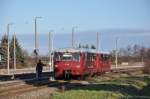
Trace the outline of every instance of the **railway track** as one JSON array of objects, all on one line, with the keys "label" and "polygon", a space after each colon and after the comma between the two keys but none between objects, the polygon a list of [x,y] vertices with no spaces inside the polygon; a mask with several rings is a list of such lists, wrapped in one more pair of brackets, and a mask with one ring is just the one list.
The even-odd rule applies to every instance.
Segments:
[{"label": "railway track", "polygon": [[[88,80],[86,81],[73,80],[69,81],[60,80],[54,81],[53,82],[48,80],[49,79],[44,79],[40,81],[39,80],[35,80],[21,81],[15,82],[15,81],[11,83],[8,83],[0,85],[0,99],[4,99],[4,97],[8,97],[8,96],[10,97],[15,95],[19,95],[25,93],[33,91],[35,91],[46,88],[51,88],[49,89],[53,88],[58,89],[61,91],[65,91],[63,90],[74,88],[72,87],[80,86],[84,84],[88,84]],[[111,72],[107,74],[113,75],[111,74],[114,73],[123,73],[136,71],[142,69],[142,67],[135,67],[133,68],[125,68],[127,69],[119,68],[116,69],[116,68],[111,69]]]},{"label": "railway track", "polygon": [[130,72],[134,71],[132,72],[139,70],[141,70],[145,67],[143,66],[125,66],[123,67],[116,67],[118,68],[114,67],[111,67],[111,71],[109,72],[117,72],[115,73],[120,72]]},{"label": "railway track", "polygon": [[27,83],[23,82],[22,84],[22,82],[15,84],[10,84],[10,85],[6,87],[7,86],[1,87],[0,88],[0,98],[3,97],[11,96],[16,95],[17,95],[27,92],[39,90],[47,87],[57,86],[59,83],[56,81],[53,82],[45,81],[31,82],[31,81]]},{"label": "railway track", "polygon": [[69,88],[75,87],[75,86],[80,84],[81,81],[77,81],[75,80],[69,81],[59,80],[57,81],[52,81],[54,82],[47,81],[43,81],[37,82],[33,84],[29,85],[31,84],[21,83],[17,85],[16,84],[11,86],[9,85],[8,87],[4,86],[6,87],[0,87],[0,99],[3,99],[9,97],[18,95],[29,92],[35,91],[46,88],[52,89],[51,88],[55,89],[54,88],[58,90],[63,91]]}]

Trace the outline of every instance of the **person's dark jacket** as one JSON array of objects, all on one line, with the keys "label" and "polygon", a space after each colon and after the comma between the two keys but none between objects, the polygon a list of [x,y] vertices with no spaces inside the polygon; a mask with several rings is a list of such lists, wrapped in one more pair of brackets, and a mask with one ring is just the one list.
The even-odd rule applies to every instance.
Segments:
[{"label": "person's dark jacket", "polygon": [[46,65],[41,62],[39,62],[38,64],[37,62],[36,71],[38,72],[42,72],[43,68],[44,65]]}]

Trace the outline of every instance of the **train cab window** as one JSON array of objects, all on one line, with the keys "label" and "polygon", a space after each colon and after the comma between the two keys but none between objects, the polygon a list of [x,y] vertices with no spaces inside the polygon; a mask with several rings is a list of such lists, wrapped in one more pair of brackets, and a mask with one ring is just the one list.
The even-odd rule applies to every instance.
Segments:
[{"label": "train cab window", "polygon": [[80,59],[80,54],[78,53],[63,53],[60,57],[62,61],[79,61]]},{"label": "train cab window", "polygon": [[72,55],[70,54],[63,54],[61,58],[61,60],[66,61],[72,60]]},{"label": "train cab window", "polygon": [[87,53],[87,61],[95,61],[96,59],[96,54],[91,53]]},{"label": "train cab window", "polygon": [[61,60],[61,54],[59,53],[54,53],[54,60],[59,61]]}]

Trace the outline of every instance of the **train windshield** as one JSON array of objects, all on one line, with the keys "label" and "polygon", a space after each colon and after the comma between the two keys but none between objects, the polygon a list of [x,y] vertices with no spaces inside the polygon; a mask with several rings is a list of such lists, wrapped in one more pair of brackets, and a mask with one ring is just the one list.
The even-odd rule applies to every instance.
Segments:
[{"label": "train windshield", "polygon": [[65,61],[69,60],[73,60],[72,59],[73,56],[70,54],[63,54],[61,58],[61,60],[65,60],[63,61],[67,60]]},{"label": "train windshield", "polygon": [[57,61],[79,61],[80,59],[80,54],[78,53],[59,53],[61,54],[57,54],[55,58]]}]

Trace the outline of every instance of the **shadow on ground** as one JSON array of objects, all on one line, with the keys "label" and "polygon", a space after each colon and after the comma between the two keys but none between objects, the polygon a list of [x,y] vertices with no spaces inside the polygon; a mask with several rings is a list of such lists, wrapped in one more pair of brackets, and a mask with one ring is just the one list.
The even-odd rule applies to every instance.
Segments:
[{"label": "shadow on ground", "polygon": [[[37,76],[36,75],[35,73],[27,73],[25,74],[17,74],[13,77],[16,79],[12,79],[12,75],[0,75],[0,81],[6,81],[19,80],[23,80],[23,81],[27,79],[33,79]],[[42,77],[49,77],[51,74],[48,72],[43,72]]]},{"label": "shadow on ground", "polygon": [[[112,93],[114,92],[123,94],[123,97],[120,99],[150,99],[150,78],[148,77],[129,77],[130,80],[133,80],[131,79],[142,81],[147,83],[147,85],[146,85],[142,88],[141,89],[131,84],[126,84],[118,83],[120,84],[116,83],[111,83],[108,81],[109,83],[104,83],[88,84],[83,84],[85,85],[81,84],[83,85],[79,84],[76,84],[76,86],[71,86],[66,88],[66,90],[73,90],[77,92],[80,90],[87,91],[87,90],[90,91],[96,91],[98,92],[103,91],[107,93],[108,92],[112,92]],[[127,76],[126,80],[128,78]]]}]

